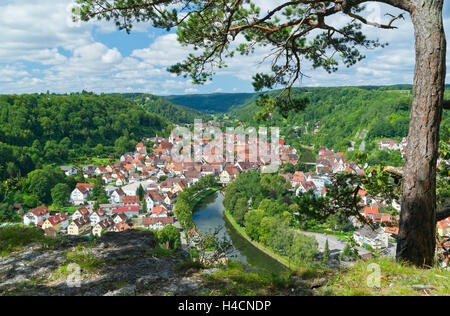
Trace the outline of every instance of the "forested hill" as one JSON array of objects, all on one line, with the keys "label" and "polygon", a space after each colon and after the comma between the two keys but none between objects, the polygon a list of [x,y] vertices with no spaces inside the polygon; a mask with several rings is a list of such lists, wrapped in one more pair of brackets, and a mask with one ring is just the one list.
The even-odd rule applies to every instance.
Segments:
[{"label": "forested hill", "polygon": [[203,112],[184,106],[173,103],[165,98],[149,94],[129,93],[127,94],[122,94],[125,98],[133,100],[144,107],[144,109],[148,111],[159,115],[167,119],[171,122],[178,124],[193,123],[195,119],[201,119],[204,121],[209,121],[211,117],[207,114]]},{"label": "forested hill", "polygon": [[42,165],[52,163],[62,163],[74,158],[87,155],[106,155],[125,152],[133,148],[144,136],[149,137],[159,133],[168,126],[169,122],[155,114],[146,111],[134,101],[125,99],[122,95],[97,95],[88,93],[64,95],[39,94],[27,95],[6,95],[0,96],[0,179],[24,175]]},{"label": "forested hill", "polygon": [[224,113],[230,111],[232,108],[240,106],[245,103],[255,95],[254,93],[214,93],[216,94],[192,95],[185,95],[169,96],[163,97],[166,99],[176,104],[195,109],[203,112],[212,114],[217,113]]},{"label": "forested hill", "polygon": [[[305,110],[298,113],[290,113],[286,120],[280,114],[275,113],[268,123],[290,130],[296,127],[297,134],[301,134],[301,141],[305,144],[312,145],[325,146],[341,151],[345,151],[351,145],[350,141],[355,141],[358,147],[363,140],[355,137],[358,133],[367,130],[367,141],[373,146],[372,140],[383,138],[399,138],[407,136],[409,125],[410,110],[412,102],[412,87],[407,85],[379,87],[342,87],[320,88],[301,88],[293,90],[293,96],[306,96],[310,101]],[[256,96],[244,104],[236,108],[229,113],[229,117],[251,124],[255,124],[255,114],[261,110],[256,104]],[[441,132],[442,136],[447,133],[450,127],[449,111],[444,111]],[[450,90],[446,90],[446,98],[450,99]],[[278,95],[279,91],[273,91],[269,93],[274,96]],[[317,127],[317,133],[312,134]]]}]

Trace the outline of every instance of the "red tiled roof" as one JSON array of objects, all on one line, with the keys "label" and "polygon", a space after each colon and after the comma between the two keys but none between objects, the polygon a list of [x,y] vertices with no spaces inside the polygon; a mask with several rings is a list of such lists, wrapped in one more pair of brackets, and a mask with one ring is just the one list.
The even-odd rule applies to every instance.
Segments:
[{"label": "red tiled roof", "polygon": [[112,211],[113,215],[114,214],[129,212],[139,212],[139,207],[134,205],[130,205],[132,206],[127,206],[121,207]]},{"label": "red tiled roof", "polygon": [[157,222],[161,222],[163,225],[172,224],[174,223],[174,218],[172,217],[162,217],[160,218],[143,218],[142,221],[143,226],[147,226],[156,224]]},{"label": "red tiled roof", "polygon": [[159,206],[155,207],[154,207],[152,211],[153,214],[167,213],[169,211],[166,208]]},{"label": "red tiled roof", "polygon": [[29,212],[33,213],[34,215],[39,217],[45,215],[50,212],[49,211],[46,206],[42,205],[43,206],[40,206],[30,210]]},{"label": "red tiled roof", "polygon": [[370,214],[378,214],[379,212],[379,211],[378,207],[366,207],[365,206],[364,211],[365,216],[368,216]]},{"label": "red tiled roof", "polygon": [[139,204],[140,201],[139,196],[126,196],[124,197],[123,198],[123,203],[126,204]]}]

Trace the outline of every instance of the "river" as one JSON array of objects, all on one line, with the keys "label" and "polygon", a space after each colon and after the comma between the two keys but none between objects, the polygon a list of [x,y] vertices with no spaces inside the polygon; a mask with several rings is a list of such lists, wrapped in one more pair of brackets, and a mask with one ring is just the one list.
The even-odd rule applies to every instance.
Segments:
[{"label": "river", "polygon": [[232,259],[238,260],[246,265],[249,264],[254,268],[259,270],[263,270],[279,274],[287,270],[285,267],[277,261],[262,252],[251,244],[245,239],[239,235],[229,223],[225,221],[223,214],[224,209],[223,202],[224,197],[222,193],[216,192],[203,199],[196,207],[193,216],[193,220],[200,231],[205,232],[209,230],[213,232],[216,227],[223,227],[220,238],[225,237],[232,241],[234,249],[231,260]]}]

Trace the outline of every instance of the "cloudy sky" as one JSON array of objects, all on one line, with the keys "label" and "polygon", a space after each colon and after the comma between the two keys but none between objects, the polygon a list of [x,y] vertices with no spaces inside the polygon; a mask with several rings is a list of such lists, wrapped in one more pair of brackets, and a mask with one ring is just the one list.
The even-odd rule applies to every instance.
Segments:
[{"label": "cloudy sky", "polygon": [[[238,57],[229,62],[229,67],[217,73],[212,82],[202,86],[193,86],[189,79],[176,77],[166,71],[167,67],[183,59],[189,50],[179,45],[175,34],[155,29],[146,25],[138,25],[131,34],[117,31],[112,23],[97,22],[78,25],[71,22],[71,5],[74,0],[1,0],[0,8],[0,93],[28,93],[52,91],[57,93],[74,92],[84,90],[98,92],[146,92],[159,95],[224,92],[252,92],[251,77],[254,73],[265,71],[268,65],[259,63],[267,51],[259,48],[254,56]],[[401,83],[412,83],[414,66],[414,45],[413,32],[410,17],[406,16],[406,20],[397,22],[398,30],[383,31],[370,27],[363,28],[369,37],[390,43],[388,47],[365,52],[367,59],[348,69],[343,67],[337,73],[330,75],[322,71],[312,69],[305,63],[304,72],[309,76],[297,84],[301,86],[371,85],[383,85]],[[378,22],[389,19],[383,14],[400,12],[388,6],[371,4],[367,8],[366,16]],[[450,35],[450,4],[445,3],[444,16],[446,33]],[[264,11],[279,0],[257,0]],[[338,25],[342,22],[339,17],[334,22]],[[450,70],[446,80],[450,84]],[[450,52],[446,54],[450,62]]]}]

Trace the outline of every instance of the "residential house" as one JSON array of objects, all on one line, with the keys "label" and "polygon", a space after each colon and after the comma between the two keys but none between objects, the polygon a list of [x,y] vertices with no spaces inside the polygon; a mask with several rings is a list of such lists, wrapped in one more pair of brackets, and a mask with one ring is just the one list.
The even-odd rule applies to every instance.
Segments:
[{"label": "residential house", "polygon": [[136,146],[136,152],[142,155],[147,155],[147,151],[146,146],[142,143],[138,143]]},{"label": "residential house", "polygon": [[96,225],[100,222],[107,218],[106,213],[102,210],[98,210],[93,212],[92,212],[89,217],[91,222],[91,226],[95,226]]},{"label": "residential house", "polygon": [[443,237],[444,236],[450,236],[450,217],[448,217],[448,218],[437,223],[437,226],[438,234]]},{"label": "residential house", "polygon": [[105,167],[104,166],[100,166],[95,169],[95,174],[98,175],[102,175],[107,173],[107,171]]},{"label": "residential house", "polygon": [[71,203],[74,205],[83,205],[89,198],[91,194],[94,184],[90,183],[78,183],[75,188],[72,192],[70,198]]},{"label": "residential house", "polygon": [[399,231],[399,227],[395,227],[395,226],[393,227],[385,227],[385,232],[392,237],[395,238],[398,236]]},{"label": "residential house", "polygon": [[78,173],[78,169],[72,166],[62,166],[60,167],[61,169],[65,174],[67,176],[77,175]]},{"label": "residential house", "polygon": [[318,191],[316,186],[315,185],[312,181],[301,182],[296,192],[297,197],[301,193],[305,194],[306,193],[310,191],[311,191],[316,195],[318,196],[321,195],[320,191]]},{"label": "residential house", "polygon": [[111,174],[107,173],[102,175],[102,179],[105,184],[109,184],[113,183],[113,176],[112,178]]},{"label": "residential house", "polygon": [[220,183],[225,186],[232,182],[236,178],[239,173],[239,172],[238,168],[231,166],[226,166],[222,172],[220,174]]},{"label": "residential house", "polygon": [[122,188],[118,188],[120,189],[116,189],[111,195],[110,200],[112,203],[121,203],[123,202],[123,198],[125,195],[125,193]]},{"label": "residential house", "polygon": [[139,214],[139,207],[137,206],[124,206],[122,207],[121,207],[112,211],[113,215],[124,213],[127,217],[131,217],[138,216]]},{"label": "residential house", "polygon": [[153,208],[151,213],[151,217],[157,218],[162,217],[168,217],[168,210],[166,208],[159,206],[157,206]]},{"label": "residential house", "polygon": [[78,218],[72,221],[69,225],[67,229],[67,234],[75,236],[84,235],[90,232],[91,229],[90,220],[88,216],[83,216],[85,217]]},{"label": "residential house", "polygon": [[388,139],[386,140],[382,140],[380,141],[378,146],[380,150],[390,149],[391,150],[398,150],[400,149],[400,145],[398,144],[396,140]]},{"label": "residential house", "polygon": [[127,182],[125,177],[123,176],[118,176],[116,181],[115,184],[117,186],[122,186],[126,184]]},{"label": "residential house", "polygon": [[127,222],[128,218],[124,213],[121,213],[117,214],[114,218],[114,220],[113,218],[115,224],[122,223],[122,222],[125,223]]},{"label": "residential house", "polygon": [[365,247],[369,246],[376,250],[379,249],[383,249],[388,247],[389,239],[389,235],[381,227],[375,230],[370,227],[366,225],[361,228],[353,234],[354,239],[360,246]]},{"label": "residential house", "polygon": [[174,205],[177,199],[177,194],[175,193],[168,192],[166,195],[165,200],[164,198],[164,203],[167,205]]},{"label": "residential house", "polygon": [[129,229],[131,229],[131,227],[125,222],[119,222],[114,225],[113,230],[115,232],[121,232],[125,231]]},{"label": "residential house", "polygon": [[369,219],[373,219],[373,218],[375,214],[379,214],[379,210],[378,207],[372,207],[366,206],[363,211],[364,212],[364,216]]},{"label": "residential house", "polygon": [[154,230],[160,230],[164,228],[165,226],[174,224],[174,218],[172,217],[161,217],[157,218],[151,217],[149,218],[142,218],[142,225],[146,228]]},{"label": "residential house", "polygon": [[117,191],[117,187],[113,186],[106,186],[105,185],[104,190],[106,194],[106,196],[110,198],[112,194],[116,189]]},{"label": "residential house", "polygon": [[69,219],[67,215],[65,214],[60,214],[47,218],[42,225],[42,229],[52,228],[56,231],[58,232],[62,230],[66,229],[69,224]]},{"label": "residential house", "polygon": [[23,224],[26,226],[30,224],[34,224],[36,226],[43,222],[50,217],[50,213],[46,206],[41,206],[36,208],[35,208],[28,211],[23,217]]},{"label": "residential house", "polygon": [[106,218],[99,222],[93,227],[92,234],[99,237],[103,234],[109,231],[113,230],[115,224],[113,220],[110,218]]},{"label": "residential house", "polygon": [[123,202],[124,206],[128,206],[132,205],[140,207],[140,200],[139,196],[126,196],[124,197],[123,198]]},{"label": "residential house", "polygon": [[103,210],[106,214],[106,215],[110,216],[112,214],[112,210],[116,209],[123,206],[123,204],[122,203],[119,203],[115,204],[101,204],[99,205],[99,209]]},{"label": "residential house", "polygon": [[80,218],[85,217],[89,217],[91,212],[86,208],[80,208],[72,214],[72,221],[73,221]]},{"label": "residential house", "polygon": [[148,191],[148,193],[145,197],[147,210],[151,210],[156,206],[162,205],[160,204],[163,203],[164,199],[163,195],[162,197],[159,191],[153,190],[152,191]]}]

